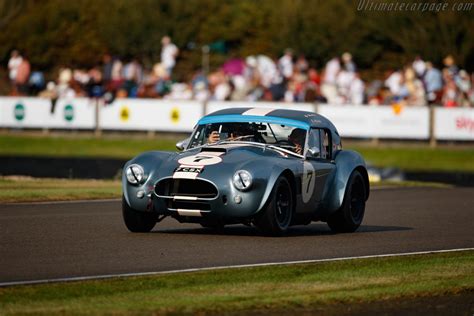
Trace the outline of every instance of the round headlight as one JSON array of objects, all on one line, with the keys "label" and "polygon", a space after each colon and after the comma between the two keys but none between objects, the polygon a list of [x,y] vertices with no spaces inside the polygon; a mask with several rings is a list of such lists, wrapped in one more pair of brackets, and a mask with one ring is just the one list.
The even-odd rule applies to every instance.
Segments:
[{"label": "round headlight", "polygon": [[250,189],[250,188],[252,184],[252,177],[250,173],[248,171],[244,170],[239,170],[234,174],[233,179],[233,183],[235,187],[239,190],[244,191]]},{"label": "round headlight", "polygon": [[137,184],[142,182],[145,180],[145,176],[143,168],[139,165],[135,164],[131,164],[126,170],[126,176],[129,183],[133,184]]}]

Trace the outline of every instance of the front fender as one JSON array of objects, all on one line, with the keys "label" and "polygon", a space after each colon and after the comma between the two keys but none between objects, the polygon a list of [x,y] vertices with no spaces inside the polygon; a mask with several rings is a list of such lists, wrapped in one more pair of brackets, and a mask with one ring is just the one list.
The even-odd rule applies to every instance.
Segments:
[{"label": "front fender", "polygon": [[[176,155],[177,154],[172,152],[152,151],[140,154],[131,160],[125,163],[122,174],[122,190],[125,200],[130,207],[136,210],[143,211],[147,211],[147,207],[149,204],[149,200],[148,196],[150,192],[152,193],[154,189],[154,184],[157,180],[159,176],[157,172],[162,163]],[[135,185],[129,183],[126,178],[126,168],[132,164],[138,164],[143,167],[146,177],[147,175],[145,182],[141,184]],[[141,190],[145,192],[145,196],[141,199],[137,198],[137,192]]]},{"label": "front fender", "polygon": [[259,206],[256,212],[256,213],[261,211],[264,207],[266,203],[270,196],[274,186],[278,178],[287,168],[284,167],[280,165],[273,165],[270,171],[270,173],[267,177],[267,184],[263,195]]},{"label": "front fender", "polygon": [[341,207],[349,178],[352,172],[357,169],[361,171],[367,186],[367,197],[368,199],[369,186],[365,161],[358,152],[350,150],[342,150],[337,152],[335,157],[336,171],[333,175],[332,179],[329,179],[330,185],[326,186],[325,190],[323,193],[323,205],[327,210],[327,214],[333,213]]}]

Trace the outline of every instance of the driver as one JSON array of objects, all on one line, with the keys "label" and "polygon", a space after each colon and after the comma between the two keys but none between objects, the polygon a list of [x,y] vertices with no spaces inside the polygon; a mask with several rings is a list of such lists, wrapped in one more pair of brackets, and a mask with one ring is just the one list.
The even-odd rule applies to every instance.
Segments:
[{"label": "driver", "polygon": [[[229,137],[225,140],[229,140],[231,141],[239,137],[244,136],[251,134],[250,131],[242,127],[242,126],[237,125],[232,128],[233,132],[231,132]],[[215,143],[221,140],[220,138],[220,134],[219,132],[214,130],[210,134],[208,138],[208,143],[211,144]]]},{"label": "driver", "polygon": [[292,143],[294,146],[294,152],[298,154],[303,155],[303,151],[304,147],[306,132],[305,130],[298,128],[294,128],[288,137],[288,141]]}]

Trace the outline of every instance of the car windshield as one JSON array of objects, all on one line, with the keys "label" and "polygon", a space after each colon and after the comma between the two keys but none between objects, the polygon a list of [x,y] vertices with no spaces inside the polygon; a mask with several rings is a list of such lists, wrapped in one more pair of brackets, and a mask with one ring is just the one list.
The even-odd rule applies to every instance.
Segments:
[{"label": "car windshield", "polygon": [[277,146],[294,152],[298,154],[302,155],[304,150],[306,134],[306,130],[286,125],[270,123],[248,122],[243,123],[217,123],[198,125],[193,133],[189,144],[188,149],[208,144],[214,144],[225,141],[248,141]]}]

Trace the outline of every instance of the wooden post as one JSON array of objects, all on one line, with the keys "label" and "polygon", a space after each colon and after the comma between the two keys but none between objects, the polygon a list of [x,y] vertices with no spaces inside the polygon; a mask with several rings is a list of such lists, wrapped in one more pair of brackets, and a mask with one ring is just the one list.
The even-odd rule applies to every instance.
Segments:
[{"label": "wooden post", "polygon": [[99,99],[97,98],[95,98],[95,129],[94,133],[96,137],[100,137],[102,134],[99,121],[100,117],[100,106]]}]

